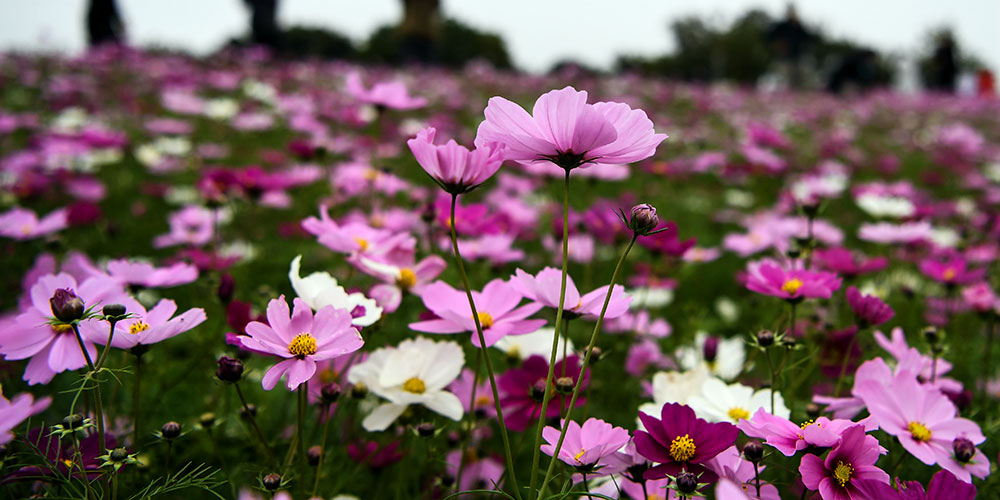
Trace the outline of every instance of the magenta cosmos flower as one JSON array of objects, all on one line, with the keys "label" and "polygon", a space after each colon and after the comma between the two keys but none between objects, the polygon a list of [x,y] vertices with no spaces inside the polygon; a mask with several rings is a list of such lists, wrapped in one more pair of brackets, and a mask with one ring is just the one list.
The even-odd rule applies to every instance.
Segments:
[{"label": "magenta cosmos flower", "polygon": [[843,430],[857,424],[851,421],[842,419],[832,420],[823,417],[805,422],[800,426],[787,419],[769,414],[762,408],[755,413],[751,419],[743,419],[738,422],[737,427],[750,437],[765,439],[765,443],[773,447],[786,456],[792,456],[797,452],[812,446],[820,448],[830,448],[840,441],[840,434]]},{"label": "magenta cosmos flower", "polygon": [[[547,266],[535,276],[533,276],[518,268],[511,282],[523,296],[540,304],[554,309],[558,309],[561,286],[561,271]],[[595,319],[599,316],[609,287],[605,285],[586,294],[581,295],[571,277],[567,275],[567,282],[564,306],[564,313],[569,318],[584,316]],[[606,319],[617,318],[627,312],[632,298],[625,294],[624,288],[620,285],[615,285],[605,316]]]},{"label": "magenta cosmos flower", "polygon": [[877,381],[868,381],[853,390],[863,400],[873,418],[882,430],[898,438],[903,447],[919,460],[928,465],[938,464],[953,473],[960,479],[967,482],[971,481],[970,473],[982,478],[989,474],[989,463],[979,454],[980,461],[975,460],[975,456],[963,463],[953,460],[955,439],[963,438],[970,441],[970,445],[978,445],[986,440],[976,422],[958,417],[956,408],[949,398],[934,387],[920,385],[913,372],[899,372],[888,385]]},{"label": "magenta cosmos flower", "polygon": [[869,326],[877,326],[889,320],[894,316],[894,310],[878,297],[871,295],[862,295],[855,286],[850,286],[846,292],[847,301],[853,312],[855,317],[861,328],[865,328]]},{"label": "magenta cosmos flower", "polygon": [[[130,349],[139,345],[152,345],[190,330],[204,322],[207,318],[203,308],[192,308],[175,317],[177,306],[173,300],[161,299],[153,308],[147,311],[142,305],[135,301],[127,301],[126,309],[132,316],[116,323],[115,334],[112,338],[111,346],[122,349]],[[100,344],[107,344],[108,329],[104,322],[89,322],[83,329],[89,339]]]},{"label": "magenta cosmos flower", "polygon": [[[526,319],[542,308],[541,304],[534,303],[518,307],[523,297],[510,282],[496,279],[489,282],[481,292],[472,291],[479,321],[487,346],[491,346],[506,335],[520,335],[535,332],[546,323],[544,319]],[[457,290],[443,282],[439,281],[423,287],[421,295],[424,305],[439,318],[412,323],[408,326],[415,331],[430,333],[449,334],[472,331],[472,343],[479,348],[480,343],[471,309],[465,292]]]},{"label": "magenta cosmos flower", "polygon": [[501,97],[491,98],[485,111],[486,120],[480,124],[475,142],[478,148],[493,142],[505,145],[504,158],[525,164],[552,163],[566,170],[593,165],[622,165],[646,159],[654,154],[656,147],[668,136],[655,133],[652,123],[643,110],[633,110],[627,104],[613,102],[587,103],[588,93],[568,86],[562,89],[551,91],[539,97],[530,115],[518,105]]},{"label": "magenta cosmos flower", "polygon": [[393,260],[400,254],[413,254],[417,241],[408,233],[373,227],[361,222],[350,222],[342,225],[333,220],[329,215],[328,206],[320,205],[320,218],[310,217],[303,220],[302,227],[308,232],[318,237],[318,242],[334,251],[350,255],[354,257],[362,255],[383,260]]},{"label": "magenta cosmos flower", "polygon": [[[562,425],[568,425],[558,459],[569,465],[585,471],[592,471],[607,465],[605,459],[614,454],[622,447],[629,442],[630,437],[628,431],[622,428],[614,426],[600,419],[590,418],[581,425],[574,421],[562,422]],[[541,451],[552,457],[561,433],[559,428],[548,426],[543,429],[543,434],[546,444],[541,445]]]},{"label": "magenta cosmos flower", "polygon": [[898,481],[898,490],[887,483],[876,481],[863,481],[858,484],[859,489],[871,498],[881,500],[973,500],[977,492],[976,487],[970,483],[960,481],[952,474],[944,469],[934,475],[925,491],[922,485],[916,481]]},{"label": "magenta cosmos flower", "polygon": [[[524,430],[539,417],[541,402],[544,395],[549,366],[548,360],[539,355],[533,355],[523,362],[521,367],[507,370],[498,381],[502,409],[507,427],[512,430],[519,432]],[[557,362],[553,369],[559,377],[568,377],[575,384],[581,375],[581,359],[575,355],[571,355],[561,361]],[[555,379],[547,389],[553,392],[545,417],[550,418],[557,417],[569,407],[571,397],[556,392]],[[583,374],[583,380],[581,384],[582,394],[586,394],[590,374],[589,370]],[[586,397],[582,395],[576,400],[576,406],[584,406]]]},{"label": "magenta cosmos flower", "polygon": [[803,484],[810,490],[818,490],[823,500],[866,500],[870,498],[857,488],[860,482],[867,481],[889,482],[889,475],[874,465],[880,454],[880,448],[877,439],[865,434],[864,426],[859,424],[844,431],[840,441],[830,452],[824,460],[813,454],[806,454],[801,460],[799,470]]},{"label": "magenta cosmos flower", "polygon": [[299,298],[294,299],[294,309],[291,313],[283,295],[270,301],[267,308],[267,324],[255,321],[246,326],[247,335],[239,338],[244,347],[260,352],[266,352],[286,359],[271,367],[262,379],[262,386],[267,390],[272,390],[281,377],[287,373],[287,387],[292,390],[311,378],[317,369],[316,362],[341,356],[360,349],[364,342],[361,336],[351,323],[352,319],[349,312],[329,306],[322,308],[314,315],[308,305]]},{"label": "magenta cosmos flower", "polygon": [[405,84],[399,81],[387,82],[378,82],[369,89],[365,88],[359,73],[355,71],[348,75],[345,81],[346,91],[361,102],[390,109],[407,110],[423,107],[427,101],[423,98],[410,96]]},{"label": "magenta cosmos flower", "polygon": [[701,472],[700,482],[714,482],[718,476],[703,465],[734,444],[739,433],[738,429],[733,425],[725,422],[711,423],[696,417],[694,410],[687,406],[674,403],[666,403],[661,410],[661,420],[640,412],[639,418],[646,430],[636,430],[634,440],[637,452],[652,461],[660,464],[645,472],[645,479],[658,479],[668,476],[675,476],[684,471],[690,472],[697,475]]},{"label": "magenta cosmos flower", "polygon": [[199,246],[207,244],[213,237],[216,223],[219,216],[217,212],[209,209],[194,205],[189,205],[171,214],[168,219],[170,232],[156,237],[154,241],[154,247],[159,248],[177,245],[188,245]]},{"label": "magenta cosmos flower", "polygon": [[888,258],[884,257],[880,257],[868,258],[860,255],[856,255],[846,248],[838,247],[832,248],[816,249],[813,254],[815,262],[829,271],[847,276],[855,276],[867,273],[875,272],[883,269],[888,266]]},{"label": "magenta cosmos flower", "polygon": [[407,144],[421,167],[447,192],[453,194],[460,194],[470,191],[494,175],[503,162],[503,144],[487,143],[471,151],[452,140],[443,145],[434,145],[436,129],[431,126],[417,133],[416,138],[408,140]]},{"label": "magenta cosmos flower", "polygon": [[841,286],[841,279],[832,273],[820,271],[810,271],[798,269],[787,270],[771,262],[764,262],[749,263],[746,287],[752,291],[785,299],[791,301],[796,301],[808,298],[830,298],[833,292]]}]

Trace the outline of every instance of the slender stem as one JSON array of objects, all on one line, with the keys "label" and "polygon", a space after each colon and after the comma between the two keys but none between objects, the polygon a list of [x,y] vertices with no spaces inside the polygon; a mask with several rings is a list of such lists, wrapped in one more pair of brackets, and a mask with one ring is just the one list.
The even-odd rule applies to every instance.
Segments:
[{"label": "slender stem", "polygon": [[589,500],[593,500],[593,498],[590,494],[589,486],[586,473],[581,473],[582,477],[582,481],[584,488],[585,492],[587,493],[587,497]]},{"label": "slender stem", "polygon": [[852,338],[848,345],[843,357],[841,369],[837,381],[834,392],[834,397],[839,397],[842,388],[842,384],[846,376],[847,369],[852,351],[858,339],[862,332],[859,330]]},{"label": "slender stem", "polygon": [[169,475],[170,468],[172,445],[173,440],[167,440],[167,445],[165,461],[165,467]]},{"label": "slender stem", "polygon": [[807,221],[807,248],[805,254],[805,269],[810,271],[812,260],[812,253],[814,245],[813,241],[814,235],[814,216],[809,214]]},{"label": "slender stem", "polygon": [[142,360],[141,355],[137,355],[135,359],[135,384],[134,388],[132,416],[133,418],[133,446],[138,447],[139,445],[140,429],[140,407],[141,374]]},{"label": "slender stem", "polygon": [[455,259],[469,303],[473,321],[475,325],[480,347],[490,383],[500,431],[504,447],[506,464],[511,482],[513,486],[514,496],[519,500],[521,499],[519,488],[517,484],[513,466],[513,460],[509,441],[500,403],[500,399],[490,358],[486,350],[487,346],[482,327],[472,294],[471,289],[457,242],[457,235],[454,222],[456,213],[457,194],[452,194],[450,217],[453,222],[450,226],[450,232]]},{"label": "slender stem", "polygon": [[987,340],[984,363],[985,375],[982,379],[982,383],[983,391],[985,391],[986,386],[994,375],[993,362],[993,354],[995,339],[995,325],[996,313],[987,313],[989,314],[986,325],[987,332]]},{"label": "slender stem", "polygon": [[244,412],[250,421],[252,426],[255,430],[257,435],[269,458],[273,458],[273,455],[266,438],[256,421],[252,411],[250,409],[240,387],[239,387],[238,382],[234,382],[233,385],[243,406]]},{"label": "slender stem", "polygon": [[543,494],[553,472],[556,461],[564,441],[573,409],[580,392],[581,385],[586,373],[602,324],[624,261],[638,238],[638,233],[634,233],[629,243],[623,252],[616,266],[599,316],[589,342],[579,376],[577,378],[569,405],[566,411],[565,419],[556,445],[545,476],[539,489],[539,497]]},{"label": "slender stem", "polygon": [[[545,389],[535,435],[530,481],[529,492],[535,492],[535,486],[537,479],[539,465],[541,440],[547,414],[547,410],[551,395],[550,387],[553,381],[560,329],[562,322],[567,285],[568,265],[568,243],[570,176],[570,170],[566,168],[564,182],[563,221],[563,227],[560,295],[555,322],[555,328],[547,376],[545,382]],[[534,498],[539,498],[541,494],[540,489]],[[558,456],[557,452],[553,457]]]},{"label": "slender stem", "polygon": [[109,324],[110,324],[108,340],[106,344],[104,349],[99,357],[98,361],[96,365],[96,370],[100,370],[103,366],[110,350],[115,331],[116,320],[109,320]]},{"label": "slender stem", "polygon": [[71,323],[72,328],[79,346],[85,358],[88,368],[90,372],[95,372],[95,365],[86,347],[81,334],[78,327],[77,323]]},{"label": "slender stem", "polygon": [[324,460],[326,453],[326,447],[329,425],[332,416],[330,410],[331,404],[324,404],[322,413],[324,421],[323,426],[323,430],[320,448],[322,449],[317,464],[313,488],[310,498],[316,498]]},{"label": "slender stem", "polygon": [[760,499],[760,488],[759,465],[755,460],[753,463],[755,475],[754,474],[756,492],[756,496]]},{"label": "slender stem", "polygon": [[647,486],[646,484],[647,482],[644,478],[641,483],[643,494],[643,500],[648,500],[650,497],[647,490]]},{"label": "slender stem", "polygon": [[[465,432],[463,450],[467,448],[475,427],[476,419],[476,396],[482,362],[482,350],[476,352],[477,353],[474,371],[473,382],[469,400],[470,426]],[[465,454],[462,452],[456,477],[455,486],[457,492],[462,479],[466,463]]]},{"label": "slender stem", "polygon": [[100,456],[106,454],[103,407],[99,382],[96,377],[96,368],[83,340],[77,324],[75,322],[71,324],[75,337],[84,356],[89,370],[85,378],[94,382],[94,386],[92,390],[95,407],[95,416],[98,436]]},{"label": "slender stem", "polygon": [[774,396],[775,392],[776,376],[772,360],[770,354],[770,345],[764,349],[770,376],[770,402],[771,414],[774,415],[775,409]]}]

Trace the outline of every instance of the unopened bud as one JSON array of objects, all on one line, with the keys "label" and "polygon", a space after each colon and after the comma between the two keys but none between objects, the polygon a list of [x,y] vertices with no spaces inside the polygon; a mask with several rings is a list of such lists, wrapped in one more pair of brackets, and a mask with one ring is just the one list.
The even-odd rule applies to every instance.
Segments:
[{"label": "unopened bud", "polygon": [[810,402],[805,406],[805,410],[807,415],[809,419],[814,420],[818,418],[821,414],[821,408],[818,404]]},{"label": "unopened bud", "polygon": [[111,451],[109,455],[110,460],[114,462],[123,462],[128,458],[128,454],[127,450],[123,447],[119,447]]},{"label": "unopened bud", "polygon": [[171,421],[164,424],[161,428],[161,435],[166,439],[173,439],[179,437],[181,433],[182,429],[180,424],[174,421]]},{"label": "unopened bud", "polygon": [[226,273],[221,276],[217,291],[217,296],[223,304],[229,304],[234,296],[235,288],[235,282],[233,278],[230,274]]},{"label": "unopened bud", "polygon": [[233,383],[237,382],[241,379],[244,369],[243,363],[238,359],[232,358],[228,356],[222,356],[217,361],[218,368],[216,374],[217,377],[224,382],[228,382]]},{"label": "unopened bud", "polygon": [[756,440],[750,440],[743,446],[743,454],[747,460],[753,463],[759,463],[763,457],[764,449],[762,444]]},{"label": "unopened bud", "polygon": [[635,233],[641,235],[645,235],[654,230],[660,222],[655,209],[651,204],[641,204],[634,206],[631,210],[631,216],[628,224],[630,229]]},{"label": "unopened bud", "polygon": [[541,402],[543,399],[546,391],[545,382],[544,380],[540,380],[532,385],[530,392],[531,397],[535,400]]},{"label": "unopened bud", "polygon": [[215,414],[211,412],[206,412],[201,415],[199,419],[200,425],[204,428],[210,428],[214,425],[216,418]]},{"label": "unopened bud", "polygon": [[698,486],[698,479],[694,474],[687,472],[683,472],[676,477],[678,491],[686,495],[694,493]]},{"label": "unopened bud", "polygon": [[972,460],[976,451],[974,443],[970,440],[960,436],[953,441],[953,449],[956,460],[962,463],[967,463]]},{"label": "unopened bud", "polygon": [[760,330],[757,334],[757,342],[760,346],[764,347],[768,347],[774,344],[775,336],[773,331],[768,330]]},{"label": "unopened bud", "polygon": [[103,307],[102,312],[106,317],[117,320],[118,319],[126,314],[126,307],[122,304],[108,304]]},{"label": "unopened bud", "polygon": [[50,306],[54,316],[60,321],[67,323],[81,319],[85,310],[84,302],[75,294],[73,290],[68,288],[64,289],[56,289],[50,300]]},{"label": "unopened bud", "polygon": [[718,353],[719,340],[718,337],[710,336],[705,339],[703,346],[703,357],[705,361],[710,363],[715,361]]},{"label": "unopened bud", "polygon": [[431,422],[423,422],[416,426],[417,433],[422,437],[429,437],[434,435],[435,429],[435,425]]},{"label": "unopened bud", "polygon": [[923,336],[927,343],[933,346],[939,344],[943,338],[943,333],[937,328],[933,326],[927,326],[922,332]]},{"label": "unopened bud", "polygon": [[358,399],[364,398],[368,394],[368,390],[366,385],[360,382],[355,384],[351,388],[351,397]]},{"label": "unopened bud", "polygon": [[84,418],[79,414],[72,414],[67,416],[63,420],[63,426],[68,429],[73,430],[80,428],[84,422]]},{"label": "unopened bud", "polygon": [[262,482],[263,485],[267,490],[272,491],[277,490],[281,485],[281,476],[275,473],[271,473],[263,477]]},{"label": "unopened bud", "polygon": [[256,416],[258,411],[257,412],[257,408],[254,404],[250,403],[244,407],[240,409],[240,414],[242,418],[251,418]]},{"label": "unopened bud", "polygon": [[572,393],[575,385],[575,381],[570,377],[560,377],[555,380],[555,386],[558,393],[564,394],[568,394]]},{"label": "unopened bud", "polygon": [[331,404],[336,402],[339,398],[342,393],[340,386],[334,383],[330,383],[322,386],[321,389],[321,397],[324,403]]},{"label": "unopened bud", "polygon": [[318,465],[323,453],[323,450],[321,446],[316,445],[309,448],[306,454],[309,465],[314,466]]}]

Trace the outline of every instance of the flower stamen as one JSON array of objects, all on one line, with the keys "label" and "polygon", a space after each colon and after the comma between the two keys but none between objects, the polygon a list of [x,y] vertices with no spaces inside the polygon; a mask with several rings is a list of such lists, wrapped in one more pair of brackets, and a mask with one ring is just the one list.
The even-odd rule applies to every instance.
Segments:
[{"label": "flower stamen", "polygon": [[493,319],[490,313],[483,311],[477,313],[478,319],[480,324],[483,329],[489,329],[493,324]]},{"label": "flower stamen", "polygon": [[415,394],[423,394],[426,390],[426,386],[424,382],[420,378],[412,377],[405,381],[403,385],[403,390]]},{"label": "flower stamen", "polygon": [[803,282],[797,278],[792,278],[792,279],[785,281],[781,287],[781,290],[789,294],[789,295],[793,295],[797,293],[799,289],[803,286]]},{"label": "flower stamen", "polygon": [[907,426],[907,428],[914,440],[921,442],[926,442],[930,440],[933,432],[921,423],[912,420]]},{"label": "flower stamen", "polygon": [[137,321],[129,326],[129,333],[134,335],[147,330],[151,327],[148,324],[142,321]]},{"label": "flower stamen", "polygon": [[309,355],[315,354],[318,348],[316,340],[310,333],[302,333],[295,336],[289,344],[288,348],[290,353],[300,358]]},{"label": "flower stamen", "polygon": [[671,458],[678,462],[685,462],[694,457],[696,450],[696,446],[694,442],[689,436],[689,434],[684,434],[686,435],[676,437],[671,443],[669,451]]},{"label": "flower stamen", "polygon": [[841,487],[845,487],[852,477],[853,476],[854,468],[850,464],[846,464],[842,461],[838,461],[834,473],[834,477]]}]

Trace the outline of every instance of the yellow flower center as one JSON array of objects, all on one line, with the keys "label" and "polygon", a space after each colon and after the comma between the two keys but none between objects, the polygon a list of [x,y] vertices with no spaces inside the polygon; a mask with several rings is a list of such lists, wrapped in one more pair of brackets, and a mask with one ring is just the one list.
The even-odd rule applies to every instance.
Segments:
[{"label": "yellow flower center", "polygon": [[685,462],[691,459],[695,455],[696,449],[694,441],[690,438],[688,434],[676,437],[671,443],[669,451],[670,456],[677,462]]},{"label": "yellow flower center", "polygon": [[781,288],[781,290],[791,295],[793,295],[803,286],[803,282],[797,278],[793,278],[793,279],[785,281]]},{"label": "yellow flower center", "polygon": [[930,440],[933,432],[920,422],[913,421],[908,424],[907,428],[915,440],[922,442],[926,442]]},{"label": "yellow flower center", "polygon": [[321,371],[320,370],[319,375],[320,381],[325,384],[333,383],[339,381],[339,374],[337,371],[330,369],[325,369]]},{"label": "yellow flower center", "polygon": [[854,468],[850,464],[846,464],[842,461],[838,461],[836,467],[834,471],[834,477],[838,482],[841,487],[845,487],[845,486],[850,480],[854,472]]},{"label": "yellow flower center", "polygon": [[733,407],[728,411],[728,415],[732,420],[737,421],[743,419],[747,419],[751,416],[749,412],[743,408],[739,407]]},{"label": "yellow flower center", "polygon": [[475,406],[479,407],[482,406],[489,406],[491,402],[491,400],[486,396],[481,395],[477,397],[475,402]]},{"label": "yellow flower center", "polygon": [[317,352],[317,346],[316,339],[308,333],[302,333],[295,336],[288,347],[290,353],[296,356],[301,357],[314,354]]},{"label": "yellow flower center", "polygon": [[947,268],[943,271],[942,276],[946,281],[950,281],[954,279],[956,275],[956,271],[952,268],[948,267],[950,268]]},{"label": "yellow flower center", "polygon": [[134,335],[147,330],[151,327],[148,324],[142,321],[137,321],[129,326],[129,333]]},{"label": "yellow flower center", "polygon": [[416,283],[417,279],[415,274],[410,268],[404,268],[399,270],[399,276],[396,281],[398,286],[403,289],[409,289],[413,287]]},{"label": "yellow flower center", "polygon": [[654,493],[651,493],[647,495],[646,500],[666,500],[665,497]]},{"label": "yellow flower center", "polygon": [[67,333],[72,331],[72,326],[68,324],[58,324],[54,325],[51,325],[52,330],[57,334]]},{"label": "yellow flower center", "polygon": [[815,423],[815,420],[809,419],[811,420],[804,421],[800,426],[801,429],[804,429],[811,425]]},{"label": "yellow flower center", "polygon": [[489,329],[493,324],[493,319],[490,313],[484,311],[477,313],[478,319],[480,324],[483,329]]},{"label": "yellow flower center", "polygon": [[574,455],[574,459],[579,463],[581,463],[580,458],[583,456],[586,451],[585,449],[581,449],[579,452]]},{"label": "yellow flower center", "polygon": [[407,380],[406,380],[403,386],[404,391],[416,394],[421,394],[426,391],[426,387],[425,383],[421,379],[416,377],[413,377]]},{"label": "yellow flower center", "polygon": [[20,231],[23,236],[27,236],[31,234],[33,230],[33,227],[29,224],[24,224],[20,229]]},{"label": "yellow flower center", "polygon": [[375,169],[367,169],[364,174],[364,179],[368,181],[374,181],[378,178],[379,174],[379,171]]},{"label": "yellow flower center", "polygon": [[368,249],[369,244],[367,240],[363,238],[358,237],[354,237],[354,241],[358,244],[359,248],[358,250],[362,252]]}]

